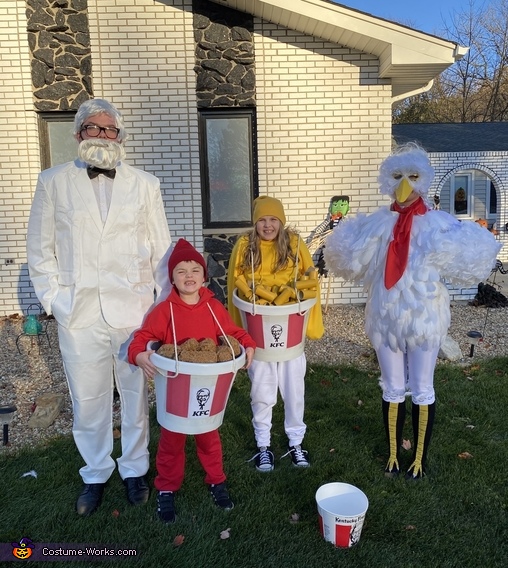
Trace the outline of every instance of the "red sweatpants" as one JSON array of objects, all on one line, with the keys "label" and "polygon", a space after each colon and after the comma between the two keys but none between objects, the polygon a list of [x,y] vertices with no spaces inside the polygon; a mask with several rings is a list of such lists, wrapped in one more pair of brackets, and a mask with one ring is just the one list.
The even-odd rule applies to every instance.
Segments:
[{"label": "red sweatpants", "polygon": [[[185,467],[185,446],[187,435],[170,431],[161,427],[161,431],[156,459],[157,475],[154,482],[155,488],[160,491],[176,491],[180,489],[183,483]],[[198,459],[206,473],[205,478],[205,484],[219,484],[226,480],[223,468],[223,462],[222,447],[218,429],[206,433],[194,435]]]}]

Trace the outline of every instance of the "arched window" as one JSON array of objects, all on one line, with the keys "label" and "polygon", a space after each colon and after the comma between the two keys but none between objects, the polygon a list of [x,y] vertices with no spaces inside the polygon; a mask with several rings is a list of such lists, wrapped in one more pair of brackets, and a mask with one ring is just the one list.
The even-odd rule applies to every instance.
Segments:
[{"label": "arched window", "polygon": [[497,221],[498,199],[496,188],[492,179],[486,172],[478,169],[469,169],[456,172],[446,181],[440,194],[440,208],[459,218],[475,220],[482,219],[487,220],[489,228]]}]

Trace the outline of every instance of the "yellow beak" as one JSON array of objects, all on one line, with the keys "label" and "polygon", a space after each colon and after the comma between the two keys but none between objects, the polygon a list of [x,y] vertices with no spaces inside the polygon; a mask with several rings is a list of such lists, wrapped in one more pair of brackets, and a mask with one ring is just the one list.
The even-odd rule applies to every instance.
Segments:
[{"label": "yellow beak", "polygon": [[395,191],[395,195],[396,199],[399,203],[403,203],[406,201],[413,191],[413,188],[407,179],[403,178]]}]

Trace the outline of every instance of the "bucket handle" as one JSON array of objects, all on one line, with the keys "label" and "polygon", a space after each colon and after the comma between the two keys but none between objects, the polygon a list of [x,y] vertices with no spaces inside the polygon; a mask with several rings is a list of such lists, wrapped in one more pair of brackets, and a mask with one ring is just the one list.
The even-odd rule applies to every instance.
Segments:
[{"label": "bucket handle", "polygon": [[[298,234],[297,243],[296,258],[294,276],[294,289],[297,290],[296,285],[297,280],[298,276],[298,265],[299,261],[300,245],[300,241],[301,239],[300,234]],[[301,313],[301,302],[298,292],[296,295],[297,302],[299,307],[299,311],[298,314],[301,315],[305,315]]]},{"label": "bucket handle", "polygon": [[[176,332],[174,320],[174,316],[172,302],[169,302],[170,306],[172,328],[174,345],[175,355],[175,372],[166,371],[166,378],[176,378],[179,374],[179,363],[177,346],[176,339]],[[228,338],[210,305],[207,302],[207,305],[225,340],[232,354],[232,370],[234,374],[238,370],[236,369],[235,358],[234,350]]]},{"label": "bucket handle", "polygon": [[[301,237],[299,233],[297,236],[297,243],[296,258],[293,281],[295,291],[296,289],[296,284],[298,276],[298,266],[300,250]],[[255,279],[254,264],[253,252],[251,247],[250,251],[251,263],[251,272],[252,284],[254,288]],[[256,296],[253,292],[251,302],[252,306],[251,315],[256,316]],[[305,315],[306,311],[302,312],[301,309],[301,299],[297,293],[296,298],[299,308],[298,315]]]},{"label": "bucket handle", "polygon": [[[309,310],[300,311],[301,308],[299,308],[299,310],[296,314],[296,315],[304,317],[306,315]],[[299,303],[300,305],[300,302]]]},{"label": "bucket handle", "polygon": [[166,378],[176,378],[179,374],[179,363],[177,346],[176,339],[176,331],[175,327],[174,318],[173,307],[172,302],[169,302],[170,308],[173,337],[175,357],[175,371],[172,375],[168,370],[166,373]]},{"label": "bucket handle", "polygon": [[207,305],[212,315],[222,334],[222,336],[226,342],[231,352],[232,356],[232,369],[233,373],[236,373],[235,355],[234,350],[231,344],[218,319],[212,309],[208,302]]},{"label": "bucket handle", "polygon": [[[252,288],[255,288],[254,282],[255,282],[254,261],[254,257],[252,248],[250,249],[251,265],[251,276]],[[255,316],[256,314],[256,296],[253,290],[252,297],[252,308],[251,315]]]}]

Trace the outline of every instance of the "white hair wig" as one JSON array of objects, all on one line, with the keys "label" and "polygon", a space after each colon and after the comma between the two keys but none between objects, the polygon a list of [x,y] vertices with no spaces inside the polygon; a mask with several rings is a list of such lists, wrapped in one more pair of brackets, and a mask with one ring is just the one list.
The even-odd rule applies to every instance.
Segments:
[{"label": "white hair wig", "polygon": [[119,110],[109,102],[103,99],[89,99],[81,104],[74,118],[74,134],[76,135],[81,131],[83,124],[88,118],[101,114],[105,114],[111,117],[114,121],[116,126],[119,130],[117,141],[122,144],[127,138],[123,117]]},{"label": "white hair wig", "polygon": [[414,191],[425,199],[427,198],[428,191],[434,177],[434,170],[430,162],[427,152],[416,143],[412,142],[399,146],[381,163],[378,179],[381,194],[393,196],[397,187],[403,178],[407,179]]}]

